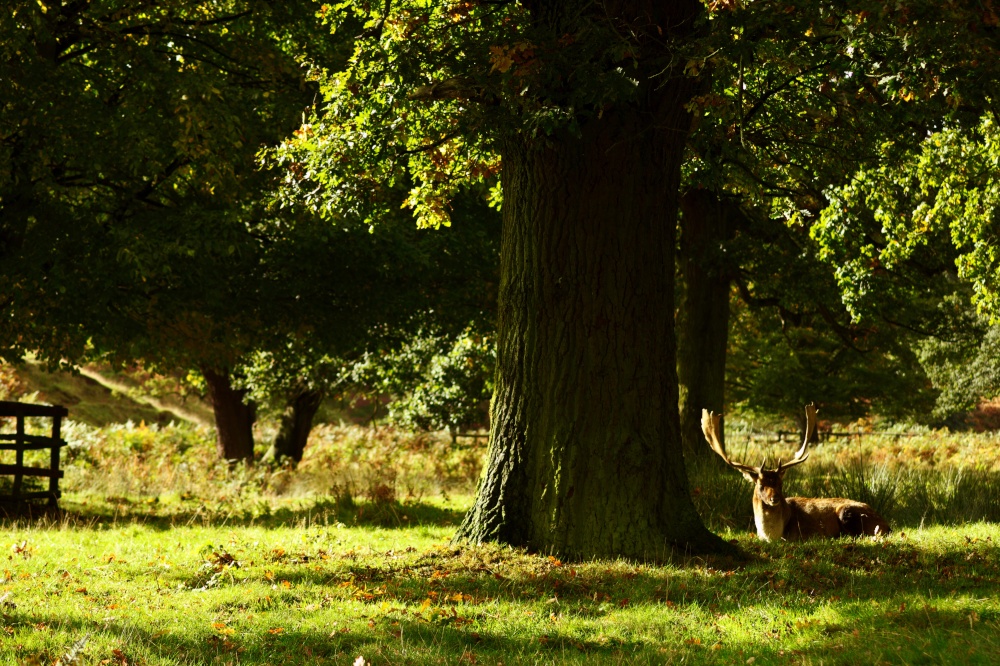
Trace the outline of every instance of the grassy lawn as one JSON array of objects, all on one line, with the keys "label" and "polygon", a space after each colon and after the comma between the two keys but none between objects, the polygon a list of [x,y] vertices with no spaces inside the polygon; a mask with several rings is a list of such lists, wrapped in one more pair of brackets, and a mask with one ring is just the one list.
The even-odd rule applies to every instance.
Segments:
[{"label": "grassy lawn", "polygon": [[751,557],[746,563],[683,558],[665,567],[617,560],[573,563],[499,547],[455,548],[447,543],[468,497],[449,501],[339,507],[299,501],[262,516],[139,504],[115,507],[117,518],[96,517],[112,507],[68,503],[62,519],[10,525],[4,530],[0,662],[16,664],[245,664],[353,664],[360,655],[371,664],[708,663],[729,664],[996,663],[1000,656],[1000,526],[982,523],[901,531],[885,540],[763,544],[746,533],[730,534]]},{"label": "grassy lawn", "polygon": [[746,551],[745,562],[679,557],[669,564],[616,561],[561,562],[554,557],[498,547],[453,547],[448,541],[470,502],[482,449],[471,445],[454,449],[446,439],[345,427],[319,428],[298,471],[266,467],[229,469],[215,462],[210,433],[196,429],[139,426],[69,427],[63,514],[30,521],[6,521],[0,528],[0,664],[202,664],[845,664],[1000,663],[1000,537],[996,442],[984,436],[867,439],[819,447],[794,481],[800,491],[816,494],[860,493],[886,511],[896,530],[886,539],[764,544],[748,532],[749,485],[710,458],[690,465],[694,497],[708,524]]}]

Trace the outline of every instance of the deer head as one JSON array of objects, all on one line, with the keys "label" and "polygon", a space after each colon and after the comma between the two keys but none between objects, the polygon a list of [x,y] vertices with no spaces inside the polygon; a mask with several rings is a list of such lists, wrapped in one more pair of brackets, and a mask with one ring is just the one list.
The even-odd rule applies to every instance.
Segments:
[{"label": "deer head", "polygon": [[725,450],[720,436],[722,415],[703,410],[702,421],[702,430],[711,448],[731,467],[737,470],[749,481],[755,485],[755,495],[765,504],[771,506],[780,506],[784,500],[782,485],[784,473],[790,468],[804,462],[808,457],[806,450],[816,425],[816,409],[814,404],[806,405],[806,432],[801,446],[791,459],[783,464],[779,458],[777,467],[771,470],[765,469],[766,459],[757,468],[731,460]]}]

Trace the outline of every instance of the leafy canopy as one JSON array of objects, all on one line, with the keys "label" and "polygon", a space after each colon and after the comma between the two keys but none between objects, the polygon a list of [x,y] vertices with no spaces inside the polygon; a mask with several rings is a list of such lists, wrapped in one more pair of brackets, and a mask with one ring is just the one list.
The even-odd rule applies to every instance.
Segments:
[{"label": "leafy canopy", "polygon": [[[634,98],[639,86],[638,67],[661,73],[673,71],[676,59],[668,26],[635,26],[620,24],[592,3],[499,2],[402,0],[379,7],[349,2],[324,6],[319,13],[334,32],[364,23],[347,67],[337,72],[315,67],[310,76],[320,84],[324,99],[294,136],[276,150],[267,152],[264,160],[286,169],[284,202],[303,201],[329,218],[355,216],[373,225],[395,202],[385,192],[402,183],[410,191],[405,204],[413,210],[421,227],[449,224],[449,201],[463,188],[476,183],[492,187],[492,202],[501,203],[497,179],[503,142],[514,133],[544,141],[556,131],[576,132],[582,118],[600,116],[608,105]],[[631,29],[650,33],[644,43],[623,34]],[[640,42],[650,47],[640,55]]]}]

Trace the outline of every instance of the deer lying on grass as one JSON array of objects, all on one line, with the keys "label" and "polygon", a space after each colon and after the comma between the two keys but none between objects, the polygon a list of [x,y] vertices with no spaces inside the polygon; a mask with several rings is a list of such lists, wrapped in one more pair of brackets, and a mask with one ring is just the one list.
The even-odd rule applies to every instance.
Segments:
[{"label": "deer lying on grass", "polygon": [[785,497],[782,490],[782,480],[787,469],[804,462],[808,457],[806,449],[816,424],[816,408],[811,404],[806,407],[806,431],[802,445],[789,462],[781,463],[780,458],[776,469],[766,470],[763,463],[756,468],[730,460],[720,439],[721,416],[703,409],[702,430],[711,448],[731,467],[737,470],[749,481],[754,484],[753,499],[754,516],[758,537],[766,541],[781,539],[792,541],[816,537],[829,538],[843,535],[856,536],[874,536],[888,534],[888,523],[869,504],[842,498],[823,498]]}]

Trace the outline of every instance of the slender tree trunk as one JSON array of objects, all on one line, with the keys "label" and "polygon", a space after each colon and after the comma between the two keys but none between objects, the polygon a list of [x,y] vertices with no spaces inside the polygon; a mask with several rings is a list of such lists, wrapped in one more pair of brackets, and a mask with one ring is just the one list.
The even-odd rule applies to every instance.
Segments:
[{"label": "slender tree trunk", "polygon": [[706,191],[691,191],[682,198],[680,260],[683,278],[683,291],[678,320],[678,358],[677,365],[679,382],[681,435],[686,453],[698,455],[709,451],[701,430],[701,415],[703,408],[719,413],[723,410],[726,354],[728,340],[730,276],[719,250],[731,236],[733,225],[732,215],[739,214],[732,204],[721,202],[717,196]]},{"label": "slender tree trunk", "polygon": [[203,373],[209,388],[209,393],[215,415],[217,432],[217,451],[222,459],[233,462],[242,460],[252,463],[254,450],[252,427],[255,420],[255,405],[245,402],[246,390],[233,388],[228,371],[218,371],[203,368]]},{"label": "slender tree trunk", "polygon": [[706,531],[690,500],[680,441],[674,329],[674,247],[681,158],[690,120],[683,108],[692,84],[676,80],[663,83],[633,107],[613,109],[584,125],[579,136],[564,134],[545,140],[511,140],[503,150],[504,222],[498,320],[498,361],[488,457],[477,498],[455,538],[476,541],[499,541],[572,557],[618,556],[659,560],[676,547],[698,551],[727,551],[729,545]]},{"label": "slender tree trunk", "polygon": [[304,388],[297,392],[285,409],[282,415],[278,432],[272,445],[263,458],[270,460],[290,459],[296,464],[301,462],[303,455],[313,423],[313,419],[323,399],[323,392]]}]

